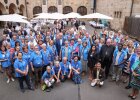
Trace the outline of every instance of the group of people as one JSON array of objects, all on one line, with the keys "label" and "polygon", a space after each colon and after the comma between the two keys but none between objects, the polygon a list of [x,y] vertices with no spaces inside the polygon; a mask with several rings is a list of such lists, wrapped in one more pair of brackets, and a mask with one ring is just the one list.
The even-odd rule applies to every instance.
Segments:
[{"label": "group of people", "polygon": [[76,22],[76,28],[74,25],[70,27],[65,27],[61,21],[55,21],[53,27],[48,27],[44,30],[41,26],[36,29],[32,28],[27,28],[21,27],[16,30],[13,28],[9,29],[7,26],[5,29],[2,37],[0,55],[0,60],[2,68],[1,71],[5,71],[7,79],[7,83],[14,80],[15,76],[18,79],[20,88],[23,93],[25,90],[23,83],[25,81],[28,87],[28,89],[33,90],[41,85],[41,89],[50,92],[54,85],[61,82],[65,82],[67,79],[71,79],[75,84],[79,84],[83,83],[81,75],[82,76],[88,75],[88,78],[91,82],[91,87],[97,86],[101,87],[106,79],[111,75],[112,81],[120,82],[121,79],[125,80],[129,79],[128,85],[126,88],[128,89],[133,87],[132,94],[128,95],[133,99],[137,98],[140,87],[140,59],[139,61],[140,53],[140,47],[138,42],[134,39],[130,39],[128,35],[123,35],[121,31],[116,32],[110,31],[107,29],[103,29],[99,32],[93,30],[93,33],[89,34],[86,29],[85,24],[80,25]]}]

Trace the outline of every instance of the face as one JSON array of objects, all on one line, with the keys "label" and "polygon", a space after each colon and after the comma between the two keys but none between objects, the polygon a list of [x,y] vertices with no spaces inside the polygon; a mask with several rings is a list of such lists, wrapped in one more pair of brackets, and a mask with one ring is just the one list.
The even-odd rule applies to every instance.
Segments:
[{"label": "face", "polygon": [[111,45],[111,40],[109,38],[106,43],[107,45]]},{"label": "face", "polygon": [[64,58],[63,61],[63,63],[66,63],[67,62],[67,58]]},{"label": "face", "polygon": [[50,44],[52,46],[54,44],[52,40],[51,39]]},{"label": "face", "polygon": [[16,47],[16,51],[20,51],[20,47],[18,47],[20,46]]},{"label": "face", "polygon": [[74,57],[74,61],[78,61],[78,57]]},{"label": "face", "polygon": [[28,52],[28,48],[26,46],[24,49],[24,52],[28,53],[26,52]]},{"label": "face", "polygon": [[66,41],[65,44],[66,47],[68,47],[68,41]]},{"label": "face", "polygon": [[2,51],[5,51],[5,47],[3,45],[1,48]]},{"label": "face", "polygon": [[118,46],[118,50],[121,51],[123,46],[120,44]]},{"label": "face", "polygon": [[46,68],[48,73],[50,73],[51,72],[51,68]]},{"label": "face", "polygon": [[92,51],[95,51],[95,46],[92,46]]},{"label": "face", "polygon": [[139,53],[140,55],[140,47],[138,47],[136,51],[138,55]]},{"label": "face", "polygon": [[85,48],[87,46],[86,42],[84,42],[83,45]]},{"label": "face", "polygon": [[96,66],[99,70],[101,68],[101,64],[99,63],[97,63]]},{"label": "face", "polygon": [[35,48],[35,51],[39,51],[39,49],[37,45]]},{"label": "face", "polygon": [[22,59],[22,53],[19,53],[18,55],[18,59]]}]

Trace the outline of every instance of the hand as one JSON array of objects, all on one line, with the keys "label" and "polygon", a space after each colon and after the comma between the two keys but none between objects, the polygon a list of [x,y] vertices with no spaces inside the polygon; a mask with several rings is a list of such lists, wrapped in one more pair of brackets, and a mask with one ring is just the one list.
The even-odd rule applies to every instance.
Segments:
[{"label": "hand", "polygon": [[80,74],[80,72],[78,71],[75,72],[78,74]]},{"label": "hand", "polygon": [[34,73],[34,68],[32,66],[32,70]]},{"label": "hand", "polygon": [[71,75],[69,73],[68,77],[70,80]]}]

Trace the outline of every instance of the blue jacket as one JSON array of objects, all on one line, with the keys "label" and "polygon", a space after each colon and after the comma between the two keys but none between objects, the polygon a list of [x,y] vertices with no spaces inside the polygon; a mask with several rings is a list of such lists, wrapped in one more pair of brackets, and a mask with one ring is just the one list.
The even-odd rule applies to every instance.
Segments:
[{"label": "blue jacket", "polygon": [[81,59],[83,59],[84,61],[88,61],[87,60],[89,49],[89,47],[87,46],[84,48],[83,46],[80,50],[81,55],[80,53]]},{"label": "blue jacket", "polygon": [[[123,68],[124,67],[124,64],[121,64],[124,61],[126,56],[127,56],[127,53],[124,50],[122,50],[118,60],[118,65],[119,65],[119,67]],[[117,50],[115,50],[113,56],[114,56],[114,64],[116,62],[116,58],[119,51]],[[120,65],[121,64],[121,65]]]},{"label": "blue jacket", "polygon": [[[10,56],[10,52],[8,51],[7,50],[5,54],[2,54],[1,50],[0,52],[0,60],[4,60],[6,61],[2,61],[1,63],[3,68],[6,68],[11,66]],[[5,60],[5,59],[6,59],[7,60]]]},{"label": "blue jacket", "polygon": [[48,65],[50,63],[51,59],[51,54],[47,48],[45,52],[43,49],[39,52],[41,52],[43,59],[43,65]]},{"label": "blue jacket", "polygon": [[30,60],[33,64],[34,67],[42,67],[43,65],[43,57],[41,53],[41,51],[39,55],[34,52],[31,54]]},{"label": "blue jacket", "polygon": [[[25,71],[27,66],[27,62],[25,60],[19,61],[19,59],[16,59],[15,63],[14,61],[14,68],[15,70],[18,69],[22,71]],[[15,71],[15,76],[18,77],[22,77],[23,75]]]},{"label": "blue jacket", "polygon": [[[68,61],[71,61],[72,54],[72,50],[70,46],[68,46]],[[61,47],[61,54],[62,60],[64,56],[65,58],[65,47],[63,47],[65,46]]]},{"label": "blue jacket", "polygon": [[59,74],[58,73],[61,69],[60,65],[59,67],[53,66],[52,68],[55,74]]},{"label": "blue jacket", "polygon": [[22,56],[23,60],[25,60],[29,65],[30,61],[31,53],[29,52],[27,53],[23,52],[23,58]]},{"label": "blue jacket", "polygon": [[132,68],[133,64],[137,61],[139,61],[139,58],[136,53],[134,53],[130,56],[129,60],[130,64],[130,68]]}]

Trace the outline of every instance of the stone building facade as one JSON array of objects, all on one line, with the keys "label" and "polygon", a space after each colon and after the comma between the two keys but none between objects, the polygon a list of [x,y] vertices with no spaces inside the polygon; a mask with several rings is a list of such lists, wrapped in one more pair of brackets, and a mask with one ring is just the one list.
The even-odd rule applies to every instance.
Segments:
[{"label": "stone building facade", "polygon": [[[111,24],[112,28],[117,29],[121,29],[123,26],[125,18],[125,16],[130,16],[131,14],[131,8],[132,10],[132,15],[140,14],[140,0],[0,0],[0,15],[3,14],[7,14],[18,13],[22,15],[26,16],[30,19],[34,17],[35,14],[43,12],[51,12],[49,13],[56,12],[63,13],[65,14],[71,12],[77,12],[81,14],[82,15],[88,14],[93,12],[93,6],[96,6],[96,12],[98,12],[104,14],[105,14],[114,18],[115,19],[111,20]],[[133,7],[132,5],[133,3]]]}]

